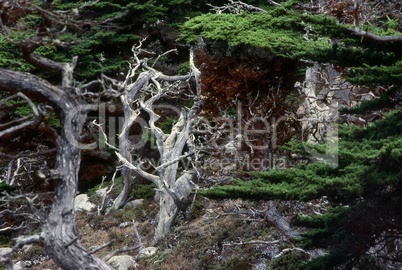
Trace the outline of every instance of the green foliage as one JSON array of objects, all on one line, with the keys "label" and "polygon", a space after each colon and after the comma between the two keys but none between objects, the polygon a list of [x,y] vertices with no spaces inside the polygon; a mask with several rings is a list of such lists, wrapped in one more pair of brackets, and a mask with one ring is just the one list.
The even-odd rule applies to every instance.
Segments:
[{"label": "green foliage", "polygon": [[245,181],[238,179],[235,180],[236,185],[226,186],[218,186],[206,191],[201,192],[202,195],[215,198],[235,198],[240,197],[252,199],[294,199],[307,200],[319,197],[325,195],[335,200],[342,199],[348,200],[357,196],[361,193],[361,185],[353,179],[365,171],[358,168],[345,168],[341,170],[337,168],[335,169],[329,165],[321,163],[315,163],[307,166],[302,166],[285,170],[275,169],[265,172],[259,172],[253,173],[256,179]]},{"label": "green foliage", "polygon": [[58,119],[56,114],[54,112],[50,112],[47,116],[45,121],[47,122],[47,123],[50,127],[59,128],[61,127],[61,123],[59,119]]},{"label": "green foliage", "polygon": [[[223,42],[238,49],[249,47],[258,47],[273,56],[290,59],[292,63],[301,59],[330,62],[351,68],[348,77],[349,81],[362,84],[393,84],[399,87],[402,83],[402,53],[397,44],[383,44],[364,38],[352,36],[348,30],[351,26],[339,24],[335,19],[325,16],[300,13],[294,7],[299,1],[280,2],[283,7],[263,6],[267,13],[215,14],[202,14],[210,8],[204,4],[221,5],[227,2],[222,0],[207,1],[177,0],[160,1],[152,0],[124,1],[100,1],[79,11],[78,23],[82,28],[69,27],[60,35],[44,37],[44,45],[36,49],[35,53],[57,61],[70,61],[73,56],[79,56],[79,62],[75,71],[78,80],[87,80],[98,76],[101,72],[114,75],[124,70],[131,55],[130,48],[145,31],[155,31],[158,39],[166,25],[174,26],[193,16],[181,28],[181,39],[191,43],[201,36],[212,42]],[[372,246],[372,238],[385,232],[401,230],[402,218],[401,200],[402,128],[402,111],[385,114],[383,120],[362,129],[351,126],[341,125],[339,131],[339,165],[335,168],[323,163],[310,163],[287,169],[253,173],[252,180],[233,179],[233,185],[219,186],[198,193],[206,196],[216,198],[284,199],[307,200],[326,196],[332,201],[348,205],[344,207],[338,207],[321,216],[297,217],[293,222],[298,225],[314,228],[305,234],[299,244],[305,247],[321,247],[330,249],[329,255],[308,262],[302,253],[293,252],[271,262],[268,267],[275,269],[327,269],[346,262],[352,262],[353,266],[374,264],[366,256],[367,247]],[[37,31],[36,27],[41,21],[40,13],[33,11],[22,16],[18,23],[9,27],[7,39],[0,35],[0,66],[12,69],[40,73],[47,79],[53,79],[46,71],[37,70],[22,59],[18,49],[19,42],[32,39]],[[395,105],[391,91],[374,100],[344,111],[350,113],[363,113],[369,110],[378,110]],[[328,152],[328,144],[309,146],[293,140],[282,149],[305,156],[313,149],[320,153]],[[371,25],[361,28],[375,34],[400,36],[397,20],[389,18],[381,28]],[[134,185],[131,195],[135,198],[151,198],[154,193],[154,184],[146,185]],[[53,9],[67,10],[80,7],[88,1],[50,1]],[[119,211],[117,217],[122,220],[145,217],[141,208],[130,212]],[[159,124],[164,133],[169,133],[176,119],[168,118]],[[21,117],[33,114],[29,106],[21,106],[14,111]],[[116,179],[112,195],[118,195],[124,183],[120,177]],[[45,118],[52,127],[61,125],[52,113]],[[67,45],[58,48],[51,41],[54,37]],[[143,135],[143,139],[154,143],[155,139],[150,132]],[[11,191],[15,188],[0,183],[0,191]],[[298,104],[297,97],[290,96],[286,101],[290,104]],[[261,6],[267,1],[246,1],[251,4]],[[182,65],[182,72],[188,72],[188,62]],[[89,192],[94,199],[97,187]],[[201,207],[194,212],[203,212]],[[230,114],[235,115],[236,111],[232,110]]]},{"label": "green foliage", "polygon": [[166,117],[166,119],[159,124],[160,129],[166,134],[170,134],[173,126],[177,120],[174,118],[170,117]]},{"label": "green foliage", "polygon": [[[255,179],[246,181],[238,179],[234,181],[235,185],[219,186],[202,192],[205,196],[217,198],[240,197],[255,199],[292,199],[309,200],[325,195],[334,200],[344,200],[348,201],[361,196],[366,185],[395,185],[399,180],[395,172],[402,155],[402,137],[398,134],[402,134],[402,111],[386,114],[384,120],[358,131],[354,127],[340,126],[339,159],[339,166],[335,168],[323,163],[313,163],[283,170],[275,169],[265,172],[253,172]],[[298,144],[299,151],[304,148],[303,144]],[[294,149],[296,143],[292,141],[293,147],[287,149]],[[377,161],[382,161],[381,167]]]},{"label": "green foliage", "polygon": [[298,215],[293,218],[292,223],[294,225],[298,226],[302,226],[314,228],[320,228],[327,225],[332,223],[332,222],[338,218],[347,211],[348,207],[334,207],[336,208],[332,208],[330,213],[328,213],[321,215],[306,216],[302,215]]},{"label": "green foliage", "polygon": [[196,40],[198,36],[202,36],[207,39],[215,41],[227,41],[230,46],[236,46],[245,45],[265,48],[275,55],[280,55],[287,58],[296,58],[305,57],[314,58],[320,55],[326,57],[332,54],[332,47],[327,39],[314,39],[304,40],[305,27],[309,27],[311,22],[317,22],[324,23],[329,27],[336,27],[336,22],[330,18],[322,17],[316,18],[305,15],[300,15],[291,13],[284,10],[275,10],[267,13],[237,14],[207,14],[191,19],[183,25],[181,37],[187,41],[192,42]]},{"label": "green foliage", "polygon": [[15,112],[17,115],[22,117],[31,115],[33,114],[32,110],[30,106],[26,105],[27,106],[21,106],[16,109]]},{"label": "green foliage", "polygon": [[12,242],[13,242],[13,238],[11,236],[7,236],[2,234],[0,236],[0,247],[7,247],[11,246]]},{"label": "green foliage", "polygon": [[[376,111],[391,107],[396,103],[392,100],[392,93],[394,91],[387,91],[386,93],[382,94],[377,98],[372,100],[366,101],[355,107],[349,108],[343,108],[339,111],[342,113],[353,114],[362,114],[366,113],[370,111]],[[394,88],[395,90],[398,88]]]},{"label": "green foliage", "polygon": [[[267,9],[267,13],[235,14],[205,14],[193,18],[183,24],[181,38],[189,42],[195,42],[199,36],[211,41],[225,41],[231,46],[250,46],[266,48],[272,55],[295,59],[308,59],[321,62],[332,62],[344,66],[354,67],[347,76],[350,81],[358,83],[365,83],[402,84],[401,76],[402,66],[401,61],[402,53],[395,44],[381,44],[368,39],[353,36],[348,29],[354,27],[350,25],[341,25],[333,18],[327,16],[302,14],[294,10],[292,5],[298,1],[287,2],[286,7],[278,7]],[[397,21],[389,19],[386,25],[386,29],[379,27],[371,26],[368,30],[373,33],[383,36],[388,35],[398,36],[402,34],[395,30]]]},{"label": "green foliage", "polygon": [[[139,198],[146,199],[153,198],[155,194],[155,185],[152,183],[147,184],[135,183],[133,186],[129,196],[136,199]],[[88,190],[87,193],[91,201],[100,205],[102,197],[96,192],[101,188],[107,187],[111,186],[111,182],[107,182],[102,185],[100,184]],[[117,197],[120,192],[123,188],[124,183],[123,182],[123,177],[121,176],[115,178],[113,188],[110,193],[110,197]]]},{"label": "green foliage", "polygon": [[385,85],[396,84],[401,85],[402,83],[401,77],[400,75],[402,71],[402,61],[398,61],[390,65],[376,65],[374,66],[364,65],[364,67],[356,68],[348,74],[349,81],[354,82],[352,83],[367,84],[376,83]]},{"label": "green foliage", "polygon": [[322,215],[303,216],[299,215],[292,219],[292,224],[297,226],[301,226],[308,227],[313,229],[304,233],[302,238],[298,243],[304,248],[309,248],[316,247],[325,248],[328,240],[331,236],[331,231],[330,227],[334,224],[339,220],[343,218],[347,215],[350,210],[348,207],[336,207],[331,209],[331,211]]},{"label": "green foliage", "polygon": [[[52,58],[58,61],[72,61],[70,59],[74,56],[79,56],[79,61],[75,72],[77,76],[77,79],[89,78],[93,78],[97,76],[101,73],[112,74],[123,71],[127,68],[127,60],[130,56],[129,55],[131,46],[139,39],[138,35],[131,33],[124,33],[113,30],[105,30],[100,27],[95,26],[80,34],[78,42],[68,50],[58,49],[57,53],[54,54]],[[66,33],[60,37],[60,40],[64,42],[70,42],[78,37],[72,33]]]},{"label": "green foliage", "polygon": [[4,182],[0,182],[0,194],[2,194],[4,192],[10,192],[14,191],[18,189],[18,187],[9,185]]},{"label": "green foliage", "polygon": [[[173,126],[176,122],[177,121],[175,118],[169,117],[167,117],[158,123],[159,128],[166,134],[170,134]],[[151,131],[147,131],[142,134],[142,139],[144,142],[148,142],[152,145],[155,145],[156,141],[156,139],[152,132]]]},{"label": "green foliage", "polygon": [[131,193],[130,194],[131,197],[136,198],[149,199],[154,197],[155,193],[155,185],[152,183],[148,184],[136,184],[134,185]]},{"label": "green foliage", "polygon": [[[33,115],[33,111],[29,105],[24,105],[20,104],[16,101],[11,100],[6,103],[8,105],[16,105],[17,107],[14,112],[17,116],[21,117],[25,117]],[[61,125],[60,121],[57,117],[57,115],[53,112],[48,112],[45,116],[45,123],[46,123],[51,127],[60,127]]]},{"label": "green foliage", "polygon": [[151,131],[147,131],[143,133],[141,138],[142,140],[143,141],[152,144],[150,145],[155,145],[156,143],[156,139],[154,135],[153,135]]},{"label": "green foliage", "polygon": [[[42,55],[59,62],[70,62],[73,56],[78,56],[79,60],[75,72],[75,78],[79,80],[93,79],[103,72],[110,75],[114,75],[127,69],[127,61],[130,57],[132,45],[139,39],[138,30],[145,24],[153,23],[164,18],[169,10],[168,4],[176,3],[148,0],[134,2],[130,1],[99,1],[80,10],[76,23],[81,29],[68,26],[65,31],[60,32],[59,25],[49,29],[49,35],[42,38],[48,45],[37,48],[35,53]],[[20,18],[15,27],[9,27],[7,37],[10,42],[6,42],[4,37],[0,36],[0,66],[8,68],[12,66],[14,70],[33,71],[33,67],[25,62],[19,54],[18,44],[24,40],[32,40],[42,19],[39,13],[31,12]],[[70,9],[79,8],[88,2],[86,1],[52,1],[50,9],[59,10],[65,10],[68,14]],[[60,47],[53,46],[51,41],[55,39],[63,42],[64,46]],[[47,79],[53,79],[48,73],[42,73]],[[98,57],[102,54],[102,60]],[[45,71],[35,71],[41,73]],[[185,1],[181,4],[186,5]]]},{"label": "green foliage", "polygon": [[18,52],[18,50],[16,46],[7,41],[5,37],[2,35],[0,35],[0,67],[8,68],[12,68],[16,70],[23,71],[28,71],[32,70],[33,66],[23,61]]},{"label": "green foliage", "polygon": [[178,75],[181,75],[188,74],[190,70],[190,65],[189,61],[185,61],[187,62],[182,63],[180,68],[178,72]]},{"label": "green foliage", "polygon": [[391,19],[387,14],[385,22],[380,26],[382,27],[378,27],[374,25],[369,22],[367,24],[359,26],[365,31],[368,31],[375,34],[382,36],[391,35],[397,36],[401,36],[402,34],[398,31],[399,21],[396,19]]},{"label": "green foliage", "polygon": [[[384,115],[384,119],[361,129],[352,126],[340,125],[339,158],[339,166],[334,168],[322,163],[312,163],[288,169],[254,173],[254,179],[247,181],[236,179],[234,185],[218,186],[203,192],[203,195],[220,198],[233,197],[242,197],[254,199],[292,199],[303,200],[316,198],[326,195],[330,201],[341,202],[347,206],[334,208],[324,215],[304,217],[298,216],[293,220],[293,224],[313,228],[305,234],[299,243],[304,248],[329,248],[329,254],[299,265],[300,269],[329,269],[342,264],[350,269],[354,266],[370,269],[375,269],[376,265],[366,254],[376,241],[380,241],[383,234],[401,230],[402,214],[401,180],[402,148],[402,110],[397,110]],[[302,149],[294,140],[288,149]],[[392,233],[390,233],[390,243],[392,243]]]},{"label": "green foliage", "polygon": [[[369,256],[367,251],[373,246],[376,241],[382,241],[381,237],[391,237],[386,241],[392,246],[393,238],[392,234],[387,233],[390,231],[398,230],[399,225],[394,224],[393,222],[399,223],[401,219],[399,202],[396,204],[388,199],[371,199],[368,201],[361,201],[347,208],[329,218],[322,227],[315,229],[304,235],[302,243],[307,247],[320,247],[329,248],[330,252],[326,255],[315,259],[303,265],[302,269],[332,269],[339,265],[343,265],[342,269],[350,269],[354,266],[357,269],[383,269]],[[376,255],[375,252],[370,254]]]}]

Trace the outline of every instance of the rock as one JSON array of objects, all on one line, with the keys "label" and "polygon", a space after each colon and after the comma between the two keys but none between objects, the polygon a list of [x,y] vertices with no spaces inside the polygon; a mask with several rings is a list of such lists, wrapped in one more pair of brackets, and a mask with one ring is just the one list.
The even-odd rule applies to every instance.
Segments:
[{"label": "rock", "polygon": [[107,195],[107,193],[108,187],[106,187],[101,189],[100,189],[96,191],[96,194],[103,198],[103,197]]},{"label": "rock", "polygon": [[323,256],[328,254],[328,251],[327,251],[323,249],[318,248],[316,249],[310,250],[309,253],[312,259]]},{"label": "rock", "polygon": [[137,208],[139,206],[143,204],[144,200],[145,199],[137,199],[135,200],[134,200],[127,202],[124,208]]},{"label": "rock", "polygon": [[0,248],[0,258],[2,258],[6,256],[7,258],[10,254],[11,256],[12,250],[11,248]]},{"label": "rock", "polygon": [[25,245],[22,247],[22,251],[25,253],[26,253],[33,248],[33,245]]},{"label": "rock", "polygon": [[124,222],[119,224],[119,228],[124,228],[128,227],[133,223],[129,222]]},{"label": "rock", "polygon": [[16,270],[20,270],[25,268],[25,266],[23,262],[19,261],[13,265],[13,269]]},{"label": "rock", "polygon": [[257,263],[252,266],[252,270],[263,270],[267,269],[267,265],[265,261],[266,260],[263,260]]},{"label": "rock", "polygon": [[148,247],[140,250],[138,255],[142,258],[146,258],[151,257],[155,255],[158,249],[157,247]]},{"label": "rock", "polygon": [[74,206],[74,210],[76,211],[80,211],[91,212],[96,210],[96,205],[90,202],[87,194],[80,194],[75,197]]},{"label": "rock", "polygon": [[128,255],[121,255],[119,256],[113,256],[113,257],[109,259],[108,263],[112,266],[117,270],[130,270],[135,269],[139,266],[138,265],[133,257]]},{"label": "rock", "polygon": [[194,176],[189,172],[185,171],[187,172],[182,173],[184,174],[178,178],[175,183],[174,189],[178,196],[180,200],[186,199],[191,193],[191,192],[193,188],[191,184],[191,180],[192,180]]},{"label": "rock", "polygon": [[10,248],[0,248],[0,263],[6,263],[10,262],[12,257],[11,258],[12,254],[12,249]]}]

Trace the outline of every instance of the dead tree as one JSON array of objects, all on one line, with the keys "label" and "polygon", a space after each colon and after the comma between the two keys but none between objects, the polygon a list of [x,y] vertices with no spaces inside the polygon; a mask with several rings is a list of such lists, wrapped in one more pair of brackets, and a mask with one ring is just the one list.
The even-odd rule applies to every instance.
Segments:
[{"label": "dead tree", "polygon": [[[124,188],[114,205],[118,207],[125,203],[132,186],[131,170],[140,176],[154,183],[157,187],[160,208],[156,221],[154,240],[158,241],[170,230],[183,201],[189,195],[190,189],[191,172],[186,171],[178,178],[180,161],[189,157],[194,153],[194,137],[192,133],[196,114],[201,106],[199,78],[200,74],[193,62],[192,50],[190,53],[191,73],[181,76],[167,76],[148,65],[145,59],[140,60],[141,46],[133,47],[134,63],[122,85],[124,89],[121,99],[124,109],[125,118],[122,131],[119,137],[119,143],[120,151],[116,153],[123,165]],[[137,119],[141,110],[149,116],[148,124],[149,131],[155,139],[161,165],[152,164],[154,170],[153,174],[143,169],[144,160],[133,160],[128,137],[130,128]],[[158,125],[159,116],[155,110],[156,103],[167,96],[179,94],[178,86],[183,83],[188,83],[187,89],[191,89],[190,83],[194,85],[196,89],[185,94],[193,99],[193,105],[189,108],[181,108],[179,119],[173,126],[170,134],[165,134]],[[129,82],[135,77],[134,83]],[[137,70],[143,70],[137,75]]]},{"label": "dead tree", "polygon": [[[53,26],[55,30],[70,25],[79,26],[74,17],[67,16],[62,12],[48,10],[51,1],[44,1],[40,7],[29,1],[8,1],[7,9],[3,6],[3,12],[21,11],[21,14],[25,14],[24,9],[41,14],[41,21],[36,27],[32,39],[18,42],[22,57],[29,63],[37,68],[50,70],[61,74],[60,85],[53,84],[31,73],[21,72],[0,68],[0,92],[5,92],[23,98],[29,105],[35,117],[27,119],[21,118],[15,122],[11,121],[2,126],[0,133],[0,138],[14,136],[29,128],[34,129],[42,127],[51,128],[44,123],[44,115],[49,108],[54,111],[61,124],[60,132],[51,129],[50,133],[54,136],[56,147],[56,165],[49,176],[43,176],[49,181],[59,182],[54,191],[54,197],[49,209],[35,205],[34,200],[37,194],[17,196],[25,197],[32,212],[31,216],[35,218],[40,225],[41,231],[27,237],[21,236],[15,239],[15,245],[2,255],[0,262],[12,257],[12,253],[24,245],[36,243],[42,247],[46,253],[64,269],[113,269],[104,262],[89,252],[81,245],[76,225],[74,209],[74,199],[77,193],[78,181],[78,172],[80,167],[82,146],[80,139],[89,108],[83,97],[86,86],[78,87],[73,86],[73,72],[78,59],[74,56],[71,63],[57,62],[45,57],[35,54],[35,50],[42,45],[62,45],[59,40],[46,38],[48,31]],[[8,25],[0,25],[3,34],[7,39]],[[1,153],[4,158],[13,159],[10,155]],[[14,159],[28,154],[24,153],[15,155]],[[91,85],[100,84],[100,81],[94,81]],[[40,107],[34,104],[41,103]],[[11,201],[14,197],[9,195]],[[16,16],[16,20],[22,16]],[[31,155],[36,153],[27,153]]]},{"label": "dead tree", "polygon": [[[30,73],[18,72],[4,69],[0,69],[0,90],[13,94],[25,95],[29,99],[43,102],[53,107],[59,118],[63,127],[60,134],[56,134],[57,150],[57,166],[53,172],[53,177],[60,179],[62,183],[56,187],[54,199],[48,214],[40,209],[33,210],[41,225],[41,232],[30,236],[17,238],[15,246],[10,251],[14,251],[26,244],[36,243],[42,245],[46,253],[64,269],[113,269],[104,262],[91,254],[80,244],[78,232],[76,226],[74,208],[74,199],[77,193],[78,179],[78,173],[80,162],[81,146],[78,142],[86,119],[87,111],[79,109],[83,105],[74,93],[68,90],[71,83],[72,74],[75,63],[57,63],[50,61],[41,61],[41,57],[35,56],[32,51],[29,57],[39,61],[50,68],[56,68],[63,73],[63,87],[58,87]],[[25,122],[1,131],[1,136],[14,134],[34,124],[40,124],[40,116],[37,123]],[[75,114],[71,115],[72,110]]]}]

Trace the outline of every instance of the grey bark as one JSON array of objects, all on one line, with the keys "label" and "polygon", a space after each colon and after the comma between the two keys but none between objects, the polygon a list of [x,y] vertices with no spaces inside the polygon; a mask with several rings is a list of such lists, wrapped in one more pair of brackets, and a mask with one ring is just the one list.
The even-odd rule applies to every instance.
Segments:
[{"label": "grey bark", "polygon": [[[120,146],[120,152],[116,153],[125,166],[127,170],[132,170],[137,174],[145,178],[154,183],[157,187],[160,208],[156,220],[154,242],[157,242],[167,234],[172,226],[178,213],[185,194],[189,194],[189,190],[183,193],[178,193],[176,189],[177,174],[179,167],[179,161],[192,155],[194,150],[192,142],[193,138],[191,134],[194,122],[193,120],[201,105],[200,92],[200,73],[193,64],[193,52],[190,53],[190,64],[192,73],[184,76],[167,76],[147,65],[146,62],[140,61],[133,49],[136,62],[136,66],[128,73],[126,81],[122,84],[127,89],[121,99],[125,110],[125,119],[122,132],[119,138]],[[193,105],[189,110],[182,109],[179,119],[174,125],[170,134],[165,134],[156,124],[160,116],[154,112],[154,104],[169,92],[169,87],[162,86],[162,82],[169,83],[190,80],[192,77],[196,82],[196,92]],[[149,115],[148,128],[155,138],[161,161],[161,165],[155,168],[156,173],[152,174],[145,172],[141,167],[142,161],[133,161],[129,150],[128,137],[128,132],[133,123],[138,115],[138,112],[131,107],[138,99],[139,105],[139,109],[143,110]],[[123,174],[125,186],[119,203],[123,203],[131,189],[131,176],[125,171],[127,175]],[[134,77],[135,72],[140,66],[145,69],[131,85],[127,83],[130,78]],[[187,153],[183,153],[186,146],[190,149]],[[180,181],[188,180],[188,177],[182,177]]]},{"label": "grey bark", "polygon": [[[135,102],[138,94],[142,89],[148,85],[150,76],[149,72],[142,72],[134,83],[128,86],[128,79],[132,76],[128,75],[126,80],[123,84],[124,91],[120,98],[121,102],[123,106],[124,114],[124,120],[122,130],[118,137],[119,143],[119,149],[120,153],[129,163],[133,163],[129,137],[129,133],[132,126],[135,122],[139,114],[138,108],[133,108]],[[132,170],[127,167],[122,167],[122,175],[124,183],[123,189],[115,200],[114,199],[113,205],[110,210],[120,209],[124,206],[129,198],[129,195],[132,189],[133,181],[133,174]]]},{"label": "grey bark", "polygon": [[[71,123],[66,123],[68,117],[68,113],[79,106],[80,104],[76,98],[63,90],[31,74],[13,71],[0,68],[0,91],[15,93],[21,92],[30,98],[34,100],[46,102],[55,108],[61,121],[63,126],[68,126],[68,129],[64,128],[57,139],[57,171],[61,180],[61,184],[56,188],[54,200],[49,213],[47,216],[42,216],[41,225],[40,241],[46,253],[64,269],[106,269],[110,270],[113,269],[104,262],[87,252],[84,247],[80,244],[78,232],[76,226],[74,210],[74,198],[77,192],[78,174],[80,162],[80,155],[81,149],[73,142],[77,142],[82,130],[86,117],[86,112],[80,110],[75,117],[71,119]],[[68,81],[64,82],[68,85]]]}]

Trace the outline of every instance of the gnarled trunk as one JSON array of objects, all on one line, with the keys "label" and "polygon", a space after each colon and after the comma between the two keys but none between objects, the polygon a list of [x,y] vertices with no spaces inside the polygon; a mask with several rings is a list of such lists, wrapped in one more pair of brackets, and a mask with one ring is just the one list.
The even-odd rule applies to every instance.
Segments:
[{"label": "gnarled trunk", "polygon": [[69,131],[65,128],[62,135],[57,139],[58,149],[57,159],[58,165],[58,169],[62,183],[57,187],[56,192],[55,199],[48,217],[42,227],[44,242],[44,249],[49,256],[53,259],[64,269],[113,269],[101,260],[95,257],[85,250],[80,243],[78,232],[76,226],[74,208],[74,199],[77,192],[78,180],[78,173],[81,159],[80,155],[81,149],[67,138],[78,138],[81,132],[86,117],[85,113],[81,112],[76,117],[71,124]]},{"label": "gnarled trunk", "polygon": [[[123,130],[119,138],[120,146],[120,152],[116,153],[120,161],[124,164],[125,168],[132,170],[142,177],[152,182],[157,186],[159,194],[159,212],[156,218],[154,242],[158,242],[162,238],[169,232],[179,211],[181,203],[184,197],[188,196],[189,192],[179,194],[176,185],[179,162],[194,154],[194,139],[191,133],[194,125],[194,118],[201,106],[200,91],[200,73],[194,65],[193,58],[193,50],[190,51],[190,61],[191,73],[183,76],[167,76],[147,65],[147,61],[141,61],[138,57],[138,52],[141,46],[133,48],[136,64],[129,72],[123,85],[125,92],[121,99],[122,101],[125,113],[125,121],[123,126]],[[159,166],[154,165],[155,174],[148,173],[141,168],[143,161],[133,161],[126,145],[129,129],[140,112],[132,109],[133,104],[139,104],[138,110],[143,110],[149,117],[148,124],[148,128],[156,140],[156,144],[161,161]],[[195,80],[196,89],[195,94],[191,90],[189,94],[193,96],[193,104],[190,109],[185,108],[181,108],[180,117],[173,126],[169,134],[165,134],[157,124],[160,117],[155,110],[154,105],[169,93],[173,93],[177,94],[180,90],[175,83],[187,81],[189,90],[190,80],[194,78]],[[129,84],[127,83],[135,76],[135,72],[140,66],[146,70],[141,72],[133,83]],[[129,191],[126,186],[121,194],[124,194]],[[130,184],[125,178],[125,184]],[[188,194],[185,196],[180,196],[185,193]],[[186,146],[189,149],[184,151]],[[189,183],[185,186],[190,187]]]},{"label": "gnarled trunk", "polygon": [[[91,254],[80,244],[78,232],[76,226],[74,208],[74,199],[77,192],[78,180],[78,174],[80,163],[81,146],[78,141],[84,123],[86,118],[86,112],[80,109],[80,104],[66,92],[31,74],[6,70],[0,68],[0,91],[5,91],[11,93],[16,93],[21,92],[33,99],[44,101],[51,104],[56,110],[62,123],[64,128],[57,139],[57,166],[56,170],[62,183],[56,188],[54,200],[50,212],[47,217],[42,214],[41,224],[42,224],[41,242],[46,253],[64,269],[78,270],[87,269],[104,269],[111,270],[113,269],[104,262]],[[75,115],[69,115],[70,113],[76,111]]]},{"label": "gnarled trunk", "polygon": [[156,218],[157,222],[155,228],[154,241],[155,243],[162,239],[170,230],[179,212],[179,209],[173,198],[165,191],[161,191],[159,195],[159,205],[160,207],[159,212]]}]

